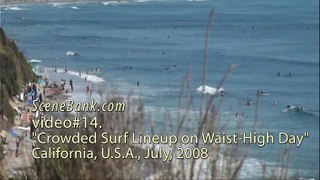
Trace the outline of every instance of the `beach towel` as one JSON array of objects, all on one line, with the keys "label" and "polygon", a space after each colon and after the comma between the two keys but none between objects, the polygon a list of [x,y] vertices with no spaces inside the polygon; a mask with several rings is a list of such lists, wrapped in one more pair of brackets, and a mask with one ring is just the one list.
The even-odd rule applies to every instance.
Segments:
[{"label": "beach towel", "polygon": [[15,138],[17,137],[17,133],[11,128],[10,127],[9,131],[11,135]]},{"label": "beach towel", "polygon": [[30,127],[26,127],[18,126],[17,129],[20,129],[26,131],[30,131],[32,129]]}]

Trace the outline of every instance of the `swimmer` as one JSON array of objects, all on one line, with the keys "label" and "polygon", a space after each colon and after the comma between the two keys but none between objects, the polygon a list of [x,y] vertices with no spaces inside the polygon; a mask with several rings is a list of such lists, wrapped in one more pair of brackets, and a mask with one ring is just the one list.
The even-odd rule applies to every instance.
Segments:
[{"label": "swimmer", "polygon": [[250,100],[247,100],[247,105],[250,106],[254,103]]},{"label": "swimmer", "polygon": [[225,92],[222,90],[221,89],[220,94],[221,96],[225,96]]}]

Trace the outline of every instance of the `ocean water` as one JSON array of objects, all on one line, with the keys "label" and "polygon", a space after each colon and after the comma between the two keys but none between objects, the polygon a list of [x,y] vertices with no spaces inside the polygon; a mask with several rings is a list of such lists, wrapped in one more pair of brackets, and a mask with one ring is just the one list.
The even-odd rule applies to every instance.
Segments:
[{"label": "ocean water", "polygon": [[[235,63],[239,65],[222,85],[226,92],[220,112],[222,120],[230,121],[230,126],[224,131],[233,131],[236,123],[235,113],[242,112],[246,115],[244,129],[248,131],[252,127],[254,115],[254,106],[245,106],[247,99],[252,99],[255,104],[255,93],[259,88],[270,95],[261,97],[258,127],[259,131],[277,133],[283,131],[301,134],[308,130],[310,135],[299,148],[291,147],[292,164],[289,169],[303,177],[319,177],[319,1],[282,0],[256,1],[217,0],[213,1],[143,1],[99,3],[36,4],[1,6],[1,24],[8,36],[14,39],[27,58],[32,59],[41,59],[52,79],[58,81],[62,78],[73,79],[75,90],[73,96],[77,99],[85,99],[84,90],[89,81],[95,93],[103,86],[115,88],[119,94],[126,94],[132,91],[133,95],[142,99],[148,112],[156,114],[155,123],[162,127],[165,111],[176,112],[182,80],[186,73],[190,72],[190,85],[194,92],[195,104],[194,111],[199,110],[200,96],[195,89],[202,84],[202,72],[205,32],[209,11],[214,7],[214,14],[209,38],[208,61],[208,85],[216,87],[229,66]],[[255,173],[252,169],[262,162],[272,165],[276,164],[287,146],[269,145],[263,148],[252,145],[249,158],[242,173],[242,177],[254,177]],[[288,103],[304,107],[305,111],[300,113],[286,113],[282,111]],[[194,126],[191,121],[184,128],[191,133]],[[67,51],[77,52],[80,56],[66,56]],[[88,68],[90,77],[84,82],[84,75]],[[58,66],[59,72],[53,73],[53,66]],[[62,73],[65,67],[70,69],[69,73]],[[101,72],[95,72],[95,67],[100,67]],[[82,71],[82,79],[77,75]],[[272,105],[277,100],[278,105]],[[279,71],[281,76],[276,76]]]}]

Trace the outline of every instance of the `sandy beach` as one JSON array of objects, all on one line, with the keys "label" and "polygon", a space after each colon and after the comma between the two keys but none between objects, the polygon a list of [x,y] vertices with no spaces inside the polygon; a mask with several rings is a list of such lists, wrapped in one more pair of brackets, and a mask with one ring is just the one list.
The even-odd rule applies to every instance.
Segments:
[{"label": "sandy beach", "polygon": [[[36,141],[31,138],[31,127],[32,119],[39,118],[39,112],[31,112],[32,106],[30,100],[26,99],[29,93],[23,93],[19,96],[12,97],[10,104],[16,111],[16,115],[14,118],[14,125],[8,130],[1,130],[1,142],[3,146],[3,151],[4,157],[2,162],[2,173],[6,175],[5,179],[13,178],[17,175],[23,173],[29,169],[32,169],[34,164],[34,160],[31,154]],[[67,95],[63,95],[63,91],[60,83],[56,87],[53,82],[47,80],[47,84],[36,83],[37,91],[43,96],[44,96],[43,101],[46,102],[54,101],[55,102],[61,102],[67,99]],[[22,92],[27,92],[27,85],[26,87],[20,91]],[[42,94],[47,94],[45,96]]]}]

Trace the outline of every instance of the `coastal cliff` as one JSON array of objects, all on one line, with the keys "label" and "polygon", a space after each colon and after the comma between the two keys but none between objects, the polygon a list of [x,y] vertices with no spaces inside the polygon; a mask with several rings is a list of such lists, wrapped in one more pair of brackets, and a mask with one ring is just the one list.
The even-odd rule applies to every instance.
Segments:
[{"label": "coastal cliff", "polygon": [[14,41],[6,37],[4,30],[0,27],[0,88],[0,124],[3,125],[8,125],[6,124],[12,125],[13,121],[13,117],[15,116],[15,112],[11,106],[9,102],[10,98],[16,95],[21,91],[22,85],[26,83],[35,81],[36,77],[27,61],[23,55],[19,50],[16,45]]}]

